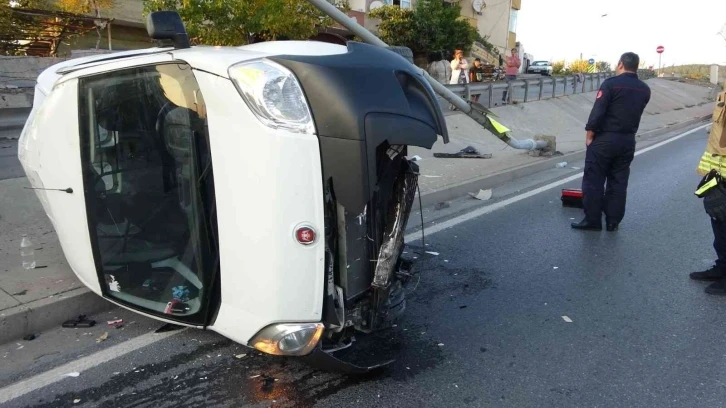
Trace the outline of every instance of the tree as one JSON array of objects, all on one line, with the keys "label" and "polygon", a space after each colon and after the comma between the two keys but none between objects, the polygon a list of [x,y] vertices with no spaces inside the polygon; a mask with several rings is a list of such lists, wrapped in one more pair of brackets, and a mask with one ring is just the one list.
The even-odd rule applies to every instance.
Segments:
[{"label": "tree", "polygon": [[578,59],[573,61],[569,64],[567,68],[568,72],[573,73],[584,73],[588,72],[589,62],[586,60],[582,59]]},{"label": "tree", "polygon": [[85,14],[92,13],[100,17],[100,9],[113,6],[113,0],[1,0],[4,4],[0,4],[0,53],[8,55],[56,55],[60,43],[74,36],[83,35],[94,29],[100,34],[100,30],[104,28],[107,23],[103,20],[89,21]]},{"label": "tree", "polygon": [[474,41],[482,40],[476,29],[460,18],[461,7],[457,4],[444,5],[444,2],[436,0],[419,0],[414,10],[401,9],[397,6],[383,6],[371,12],[369,16],[373,18],[381,19],[378,33],[380,38],[391,45],[403,45],[409,47],[416,54],[426,53],[432,51],[461,49],[468,53]]},{"label": "tree", "polygon": [[552,64],[553,71],[553,75],[560,75],[564,73],[565,71],[565,67],[566,65],[564,60],[560,60],[562,61],[557,61]]},{"label": "tree", "polygon": [[196,44],[219,45],[240,45],[250,43],[255,37],[270,40],[285,38],[294,39],[306,39],[316,34],[319,27],[331,26],[334,22],[306,0],[143,0],[146,12],[162,10],[176,10],[183,19],[191,41]]},{"label": "tree", "polygon": [[611,70],[611,65],[609,62],[603,61],[598,61],[596,64],[597,70],[600,72],[610,72]]},{"label": "tree", "polygon": [[[63,11],[78,14],[93,14],[97,17],[101,18],[101,10],[104,9],[112,8],[115,0],[57,0],[56,7]],[[102,30],[106,28],[107,22],[99,20],[95,22],[97,35],[96,48],[98,50],[102,37]]]}]

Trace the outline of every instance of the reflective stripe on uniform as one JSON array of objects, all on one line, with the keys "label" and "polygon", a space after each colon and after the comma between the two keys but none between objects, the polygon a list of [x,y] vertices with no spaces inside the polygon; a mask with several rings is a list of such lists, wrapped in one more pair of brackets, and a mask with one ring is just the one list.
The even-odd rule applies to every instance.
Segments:
[{"label": "reflective stripe on uniform", "polygon": [[722,156],[713,156],[713,154],[707,152],[703,154],[703,155],[699,164],[698,169],[707,173],[713,170],[717,170],[718,172],[726,174],[726,157]]}]

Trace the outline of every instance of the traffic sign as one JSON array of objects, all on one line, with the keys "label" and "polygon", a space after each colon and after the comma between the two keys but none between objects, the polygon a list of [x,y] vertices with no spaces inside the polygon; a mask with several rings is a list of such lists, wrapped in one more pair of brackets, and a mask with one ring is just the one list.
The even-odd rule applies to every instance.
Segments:
[{"label": "traffic sign", "polygon": [[664,48],[661,44],[661,46],[658,46],[656,50],[658,54],[659,53],[660,54],[664,52]]},{"label": "traffic sign", "polygon": [[588,60],[588,62],[591,66],[592,65],[595,63],[595,60],[591,58],[591,59]]}]

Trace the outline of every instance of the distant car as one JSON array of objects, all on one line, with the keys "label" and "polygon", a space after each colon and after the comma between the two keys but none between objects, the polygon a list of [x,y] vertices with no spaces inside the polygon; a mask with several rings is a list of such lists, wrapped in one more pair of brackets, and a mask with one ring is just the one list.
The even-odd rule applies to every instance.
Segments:
[{"label": "distant car", "polygon": [[547,61],[535,61],[527,68],[527,73],[532,73],[534,74],[538,73],[544,75],[551,76],[553,71],[551,64]]}]

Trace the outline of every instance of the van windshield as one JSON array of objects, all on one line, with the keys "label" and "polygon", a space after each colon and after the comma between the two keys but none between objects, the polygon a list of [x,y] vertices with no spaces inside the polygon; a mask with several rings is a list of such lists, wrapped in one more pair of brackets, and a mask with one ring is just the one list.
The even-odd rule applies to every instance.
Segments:
[{"label": "van windshield", "polygon": [[86,200],[90,233],[102,286],[106,295],[147,312],[166,315],[173,318],[201,323],[204,300],[215,269],[216,249],[212,239],[214,190],[204,102],[190,67],[184,64],[166,64],[157,66],[139,67],[80,79],[80,129]]}]

